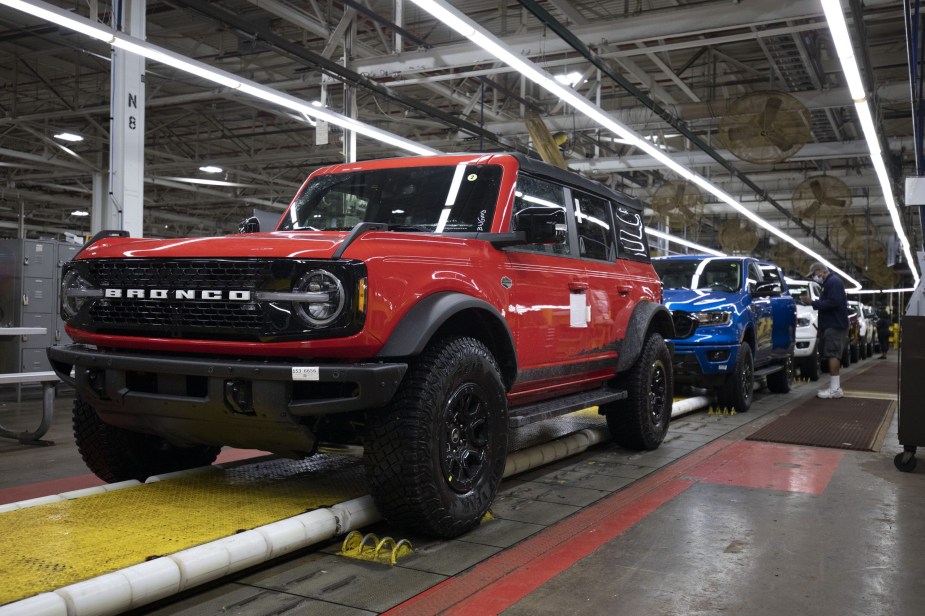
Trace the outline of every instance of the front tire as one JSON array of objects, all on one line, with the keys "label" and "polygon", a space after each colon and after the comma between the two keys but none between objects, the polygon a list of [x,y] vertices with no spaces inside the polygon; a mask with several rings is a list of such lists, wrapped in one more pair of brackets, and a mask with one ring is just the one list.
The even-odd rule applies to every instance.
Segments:
[{"label": "front tire", "polygon": [[754,364],[751,347],[746,343],[742,343],[738,350],[733,372],[727,376],[724,385],[720,388],[719,397],[719,406],[732,408],[739,412],[745,412],[749,409],[753,399],[754,389]]},{"label": "front tire", "polygon": [[602,405],[599,410],[606,418],[612,438],[619,445],[634,450],[654,450],[661,444],[667,432],[673,403],[673,376],[671,370],[671,356],[662,336],[658,334],[652,334],[648,338],[638,359],[631,369],[617,378],[617,387],[626,389],[628,394],[626,399]]},{"label": "front tire", "polygon": [[143,481],[153,475],[184,470],[212,464],[220,452],[220,447],[204,445],[188,447],[179,447],[156,435],[134,432],[104,423],[90,404],[84,401],[79,395],[75,397],[73,416],[73,429],[78,450],[88,468],[101,479],[110,483],[133,479]]},{"label": "front tire", "polygon": [[453,538],[477,526],[493,501],[502,477],[507,451],[507,413],[506,394],[498,365],[489,350],[478,340],[466,336],[435,341],[413,362],[392,402],[385,409],[370,412],[365,447],[366,473],[371,493],[380,511],[389,522],[435,537]]}]

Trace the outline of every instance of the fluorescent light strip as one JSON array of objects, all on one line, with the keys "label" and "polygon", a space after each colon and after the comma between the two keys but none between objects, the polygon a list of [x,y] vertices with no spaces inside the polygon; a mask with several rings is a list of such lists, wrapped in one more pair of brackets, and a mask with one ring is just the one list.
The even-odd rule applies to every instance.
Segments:
[{"label": "fluorescent light strip", "polygon": [[648,235],[675,243],[703,252],[703,253],[721,257],[727,256],[725,253],[715,250],[663,232],[652,228],[646,227],[645,230]]},{"label": "fluorescent light strip", "polygon": [[916,290],[913,288],[894,288],[892,289],[864,290],[847,290],[847,293],[854,294],[881,294],[910,293]]},{"label": "fluorescent light strip", "polygon": [[864,135],[870,149],[871,159],[896,233],[902,246],[905,257],[913,275],[916,287],[919,283],[920,278],[912,255],[910,243],[906,235],[893,194],[892,185],[884,163],[878,136],[861,78],[840,0],[821,0],[828,25],[855,106]]},{"label": "fluorescent light strip", "polygon": [[[433,155],[441,152],[351,118],[326,110],[314,103],[307,104],[299,99],[159,47],[142,40],[131,37],[59,8],[39,1],[0,0],[2,4],[68,28],[147,58],[173,67],[221,85],[292,110],[307,116],[352,130],[376,140],[419,155]],[[523,74],[610,130],[621,139],[645,151],[686,179],[693,181],[701,180],[710,192],[716,193],[718,189],[701,177],[670,159],[654,146],[570,88],[564,87],[550,75],[525,58],[521,57],[491,35],[467,24],[466,18],[456,16],[452,7],[447,9],[435,4],[412,0],[447,25],[476,43]],[[725,201],[760,225],[822,262],[851,282],[859,286],[852,278],[809,249],[769,226],[723,192]],[[724,255],[719,252],[653,229],[646,229],[652,235],[711,254]]]},{"label": "fluorescent light strip", "polygon": [[554,77],[528,59],[522,56],[456,9],[445,0],[410,0],[415,4],[482,48],[496,58],[507,63],[523,75],[615,134],[648,154],[685,179],[696,183],[762,228],[822,263],[843,277],[845,281],[860,288],[860,283],[845,272],[818,254],[772,225],[701,176],[677,163],[654,145],[574,90],[556,81]]},{"label": "fluorescent light strip", "polygon": [[220,85],[284,107],[314,118],[321,119],[408,152],[423,156],[439,154],[439,151],[348,117],[315,106],[297,98],[173,52],[137,38],[129,36],[91,20],[40,1],[0,0],[0,5],[5,5],[105,42],[113,46],[170,66]]}]

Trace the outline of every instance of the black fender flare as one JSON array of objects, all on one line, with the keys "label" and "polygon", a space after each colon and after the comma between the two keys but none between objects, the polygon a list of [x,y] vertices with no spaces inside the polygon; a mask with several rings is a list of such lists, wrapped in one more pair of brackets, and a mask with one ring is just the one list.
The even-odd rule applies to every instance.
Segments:
[{"label": "black fender flare", "polygon": [[652,302],[642,301],[635,307],[627,325],[626,334],[619,347],[620,351],[616,371],[620,373],[630,369],[635,363],[641,352],[649,333],[653,331],[660,333],[667,340],[674,337],[674,329],[671,312],[663,305]]},{"label": "black fender flare", "polygon": [[483,300],[459,292],[442,292],[425,297],[409,310],[394,329],[377,356],[381,358],[393,358],[413,356],[421,353],[432,338],[452,317],[466,310],[476,310],[484,316],[491,335],[486,344],[495,351],[497,360],[504,374],[505,380],[510,386],[517,371],[516,348],[513,335],[505,319],[497,308]]}]

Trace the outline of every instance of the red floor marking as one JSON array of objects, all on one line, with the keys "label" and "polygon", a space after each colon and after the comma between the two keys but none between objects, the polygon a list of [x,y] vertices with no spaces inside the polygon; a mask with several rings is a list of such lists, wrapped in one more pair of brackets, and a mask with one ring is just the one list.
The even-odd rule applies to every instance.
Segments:
[{"label": "red floor marking", "polygon": [[476,565],[462,574],[448,579],[386,612],[389,616],[400,614],[436,614],[452,609],[458,614],[477,614],[496,613],[511,605],[552,577],[609,541],[693,484],[681,479],[691,469],[729,445],[730,441],[721,439],[691,453],[669,466],[659,470],[556,524]]},{"label": "red floor marking", "polygon": [[689,481],[672,480],[624,509],[615,512],[607,518],[575,535],[566,544],[561,544],[544,555],[528,563],[494,583],[485,587],[445,613],[457,616],[482,616],[486,614],[499,614],[522,598],[623,532],[692,485]]},{"label": "red floor marking", "polygon": [[216,464],[220,464],[269,455],[266,451],[247,449],[224,448],[219,455],[215,462]]},{"label": "red floor marking", "polygon": [[816,494],[823,493],[845,452],[839,450],[746,441],[739,441],[691,470],[686,476],[706,482],[737,486]]},{"label": "red floor marking", "polygon": [[105,482],[91,474],[76,476],[0,489],[0,504],[12,503],[39,497],[57,494],[70,491],[103,485]]},{"label": "red floor marking", "polygon": [[[81,475],[0,489],[0,504],[5,504],[92,487],[104,485],[104,481],[92,474]],[[266,451],[226,448],[218,456],[216,463],[228,463],[268,455]]]}]

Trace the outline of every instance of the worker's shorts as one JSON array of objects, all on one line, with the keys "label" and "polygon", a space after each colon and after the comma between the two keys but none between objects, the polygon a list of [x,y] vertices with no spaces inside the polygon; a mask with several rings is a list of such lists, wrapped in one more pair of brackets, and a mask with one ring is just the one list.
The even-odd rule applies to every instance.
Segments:
[{"label": "worker's shorts", "polygon": [[823,331],[822,338],[821,354],[823,358],[833,358],[842,359],[844,351],[848,344],[848,331],[844,329],[838,329],[830,328]]}]

